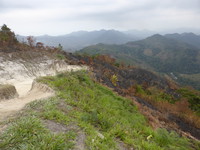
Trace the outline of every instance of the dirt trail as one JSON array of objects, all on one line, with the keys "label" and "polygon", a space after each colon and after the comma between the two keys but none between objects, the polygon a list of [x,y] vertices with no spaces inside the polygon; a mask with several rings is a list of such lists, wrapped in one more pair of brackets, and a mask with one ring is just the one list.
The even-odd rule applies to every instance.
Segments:
[{"label": "dirt trail", "polygon": [[[7,83],[14,85],[19,95],[19,97],[14,99],[0,101],[0,122],[5,120],[8,116],[12,116],[13,115],[20,110],[27,104],[35,100],[41,99],[45,99],[53,96],[54,95],[54,91],[48,87],[48,86],[41,83],[38,83],[33,80],[38,76],[33,76],[26,78],[25,79],[22,75],[20,80],[13,79],[5,81]],[[87,69],[84,67],[73,65],[65,65],[65,66],[62,70],[60,67],[61,71],[61,72],[66,71],[78,71],[76,70]],[[57,72],[53,71],[52,70],[51,75],[55,75],[56,73]]]},{"label": "dirt trail", "polygon": [[54,95],[54,92],[49,88],[45,85],[38,83],[34,84],[31,90],[32,83],[30,80],[28,81],[23,82],[25,83],[16,84],[16,88],[19,93],[19,98],[18,98],[7,100],[0,102],[0,121],[2,121],[8,118],[8,117],[13,115],[24,107],[26,104],[38,99],[44,99],[50,97]]}]

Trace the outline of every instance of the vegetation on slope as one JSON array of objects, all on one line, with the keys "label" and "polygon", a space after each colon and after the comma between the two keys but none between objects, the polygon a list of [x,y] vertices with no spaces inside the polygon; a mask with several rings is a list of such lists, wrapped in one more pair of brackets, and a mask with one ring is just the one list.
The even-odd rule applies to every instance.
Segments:
[{"label": "vegetation on slope", "polygon": [[5,24],[1,27],[0,32],[0,45],[3,46],[7,46],[12,45],[18,43],[17,39],[15,37],[14,31],[13,33],[10,28],[8,28]]},{"label": "vegetation on slope", "polygon": [[186,43],[193,45],[196,47],[200,48],[200,36],[193,33],[183,33],[181,34],[175,33],[173,34],[166,34],[165,37],[174,39],[185,42]]},{"label": "vegetation on slope", "polygon": [[175,74],[177,78],[177,82],[181,83],[183,86],[189,86],[187,85],[191,86],[196,89],[200,90],[200,73],[196,74],[176,74],[178,73]]},{"label": "vegetation on slope", "polygon": [[120,60],[118,61],[129,63],[127,64],[136,65],[142,65],[139,63],[144,62],[142,63],[144,67],[150,67],[154,69],[155,71],[169,73],[169,72],[188,73],[198,73],[200,69],[199,67],[200,65],[200,60],[199,58],[200,54],[200,50],[197,48],[188,44],[171,39],[166,38],[160,35],[155,35],[153,36],[148,38],[144,40],[134,42],[130,42],[126,44],[122,45],[108,45],[100,44],[93,46],[87,47],[81,50],[79,53],[86,53],[91,55],[96,54],[109,54],[115,57]]},{"label": "vegetation on slope", "polygon": [[[198,106],[199,100],[190,100],[187,96],[180,93],[181,89],[178,85],[171,80],[167,78],[160,77],[153,73],[146,70],[124,65],[125,64],[119,64],[115,62],[115,59],[105,55],[99,56],[92,57],[86,56],[71,56],[73,61],[89,65],[91,69],[94,73],[96,80],[110,87],[119,94],[123,96],[127,96],[132,98],[137,101],[144,106],[139,110],[148,117],[150,124],[155,127],[162,127],[164,126],[158,122],[165,122],[164,127],[175,130],[181,130],[189,133],[195,137],[199,139],[200,137],[200,118],[198,114],[199,108],[193,106]],[[147,106],[151,110],[144,111]],[[193,90],[188,90],[191,92],[198,93]],[[151,113],[148,111],[152,111]],[[152,117],[154,118],[152,121]]]},{"label": "vegetation on slope", "polygon": [[[174,132],[169,132],[165,129],[158,129],[155,131],[149,126],[144,116],[140,114],[138,110],[129,99],[118,96],[108,89],[91,80],[87,73],[83,72],[77,72],[75,73],[68,73],[60,74],[55,77],[45,77],[38,80],[41,82],[46,83],[57,91],[56,97],[45,101],[39,101],[31,103],[25,111],[23,116],[18,119],[13,123],[10,126],[0,137],[0,149],[4,150],[15,149],[61,149],[72,149],[76,144],[75,142],[79,135],[80,130],[82,130],[86,136],[85,139],[86,149],[99,150],[113,150],[131,147],[135,149],[148,150],[162,150],[166,149],[177,150],[199,149],[198,143],[192,145],[188,139],[179,136]],[[65,132],[54,134],[48,129],[45,128],[44,122],[48,121],[48,119],[67,128]]]},{"label": "vegetation on slope", "polygon": [[0,52],[7,52],[7,53],[19,51],[34,51],[32,50],[38,51],[43,50],[47,50],[51,52],[57,52],[62,50],[62,47],[59,43],[57,47],[54,47],[44,46],[44,44],[40,42],[36,42],[36,41],[33,36],[28,36],[27,38],[27,42],[22,41],[24,42],[22,43],[18,42],[17,37],[16,39],[15,33],[11,31],[11,29],[4,24],[1,28],[0,31]]},{"label": "vegetation on slope", "polygon": [[0,84],[0,102],[2,100],[14,98],[18,96],[18,94],[16,90],[15,86],[8,84],[3,84],[5,85]]},{"label": "vegetation on slope", "polygon": [[172,39],[170,39],[160,35],[154,35],[154,36],[147,38],[143,40],[134,42],[130,42],[126,44],[120,45],[111,45],[99,44],[87,47],[83,49],[78,52],[80,54],[88,54],[90,55],[105,54],[109,55],[115,58],[119,62],[124,62],[124,63],[140,67],[158,72],[170,74],[172,72],[177,74],[178,79],[177,81],[182,84],[188,83],[188,84],[198,88],[200,82],[195,83],[191,80],[187,78],[187,80],[183,77],[178,74],[184,74],[188,75],[200,73],[200,49],[186,43]]}]

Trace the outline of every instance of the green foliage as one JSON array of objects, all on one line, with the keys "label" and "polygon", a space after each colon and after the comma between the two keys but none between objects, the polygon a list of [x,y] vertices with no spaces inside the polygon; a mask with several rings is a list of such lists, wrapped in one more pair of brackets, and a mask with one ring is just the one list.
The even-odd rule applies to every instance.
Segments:
[{"label": "green foliage", "polygon": [[[146,121],[144,117],[139,113],[136,107],[132,104],[130,100],[117,96],[113,92],[108,89],[97,84],[90,79],[86,73],[82,72],[78,72],[76,73],[67,73],[59,75],[53,79],[48,80],[48,84],[50,85],[59,91],[58,95],[60,99],[64,99],[66,103],[74,108],[68,113],[68,117],[75,121],[75,119],[82,128],[83,128],[87,135],[87,139],[86,144],[89,149],[101,149],[105,150],[110,149],[117,149],[117,145],[115,139],[119,139],[126,144],[137,149],[153,149],[151,150],[160,149],[191,149],[189,143],[186,139],[179,137],[174,132],[173,134],[163,129],[159,129],[158,131],[154,131],[148,126]],[[138,92],[142,93],[145,91],[138,85]],[[103,138],[97,134],[100,133],[103,135]],[[146,140],[151,134],[152,136],[150,139]]]},{"label": "green foliage", "polygon": [[6,27],[8,26],[4,24],[1,28],[2,31],[4,32],[8,31],[6,32],[9,32],[11,31],[10,28]]},{"label": "green foliage", "polygon": [[136,93],[139,94],[145,94],[145,92],[142,87],[141,85],[136,85]]},{"label": "green foliage", "polygon": [[14,44],[18,42],[13,31],[12,33],[11,31],[5,24],[1,27],[0,34],[0,44],[2,44],[2,42],[9,44]]},{"label": "green foliage", "polygon": [[189,90],[188,88],[180,88],[182,89],[178,89],[177,92],[181,94],[183,98],[186,98],[190,104],[191,109],[195,111],[200,115],[200,92],[196,90],[191,90],[193,89]]},{"label": "green foliage", "polygon": [[150,98],[155,101],[166,101],[170,103],[175,103],[176,101],[176,99],[171,95],[166,93],[166,92],[159,89],[155,87],[150,87],[144,91],[143,94],[144,96],[148,96]]},{"label": "green foliage", "polygon": [[[176,41],[176,40],[166,38],[160,35],[156,35],[140,41],[132,42],[127,43],[122,45],[113,45],[99,44],[87,47],[83,49],[78,52],[80,54],[86,53],[89,55],[102,54],[110,55],[116,58],[117,62],[123,62],[128,65],[132,65],[144,68],[145,69],[151,70],[162,73],[172,73],[170,72],[181,74],[196,74],[200,73],[200,58],[199,60],[200,53],[199,49],[185,43]],[[195,87],[195,88],[199,88],[200,82],[198,77],[198,82],[196,82],[191,79],[180,77],[176,80],[180,83],[185,83]]]},{"label": "green foliage", "polygon": [[175,75],[176,75],[178,79],[176,80],[180,83],[182,83],[180,84],[184,86],[188,86],[188,85],[193,87],[194,88],[198,90],[200,90],[200,74],[190,74],[192,73],[186,74],[180,74],[176,73]]},{"label": "green foliage", "polygon": [[[187,150],[187,147],[186,149],[188,142],[186,139],[182,138],[181,138],[174,132],[170,132],[170,133],[165,129],[158,129],[156,134],[158,135],[155,138],[156,142],[163,147],[168,147],[168,149],[175,150],[177,149],[182,150]],[[177,145],[181,145],[177,147],[176,147]],[[176,143],[173,142],[176,141]],[[175,145],[172,144],[174,143]]]},{"label": "green foliage", "polygon": [[57,54],[56,57],[61,60],[64,60],[65,58],[65,56],[61,54]]},{"label": "green foliage", "polygon": [[43,149],[56,150],[73,149],[73,142],[77,131],[73,130],[65,133],[53,135],[45,128],[41,122],[41,120],[53,120],[54,122],[58,122],[64,125],[69,125],[76,124],[85,132],[86,138],[85,142],[88,149],[95,150],[114,150],[119,149],[117,140],[123,142],[127,147],[136,149],[147,150],[172,150],[183,149],[192,150],[189,141],[173,132],[169,132],[164,129],[159,129],[155,131],[150,127],[148,125],[143,115],[139,113],[135,105],[128,99],[118,96],[107,88],[102,86],[91,80],[85,71],[78,71],[80,72],[64,73],[60,74],[55,77],[44,77],[37,80],[44,83],[46,83],[57,91],[56,97],[43,101],[34,102],[27,106],[26,116],[19,119],[12,125],[9,128],[0,138],[0,149],[4,150],[19,149]]},{"label": "green foliage", "polygon": [[58,50],[61,50],[59,51],[63,50],[63,47],[59,42],[58,46]]},{"label": "green foliage", "polygon": [[73,144],[70,140],[71,138],[72,137],[67,134],[53,135],[43,126],[39,118],[32,116],[28,116],[30,117],[22,117],[22,118],[18,120],[9,127],[4,134],[0,136],[0,149],[3,150],[28,150],[26,149],[33,150],[39,149],[42,150],[61,150],[68,149],[72,148]]}]

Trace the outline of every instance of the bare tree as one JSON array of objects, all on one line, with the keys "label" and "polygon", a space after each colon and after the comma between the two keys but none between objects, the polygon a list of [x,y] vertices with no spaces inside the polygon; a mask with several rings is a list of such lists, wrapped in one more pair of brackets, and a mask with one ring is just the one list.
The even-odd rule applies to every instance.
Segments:
[{"label": "bare tree", "polygon": [[33,36],[28,36],[27,39],[29,46],[34,47],[35,44],[35,40]]}]

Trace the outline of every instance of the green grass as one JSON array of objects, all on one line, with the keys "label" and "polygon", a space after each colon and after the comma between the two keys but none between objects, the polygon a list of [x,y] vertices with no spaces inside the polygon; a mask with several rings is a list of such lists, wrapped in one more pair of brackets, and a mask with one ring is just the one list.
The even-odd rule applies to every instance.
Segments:
[{"label": "green grass", "polygon": [[64,60],[65,58],[65,56],[61,54],[57,54],[56,57],[61,60]]},{"label": "green grass", "polygon": [[141,85],[136,85],[135,90],[136,88],[135,94],[145,98],[145,97],[149,99],[150,99],[155,102],[162,101],[166,101],[170,103],[174,103],[178,100],[176,99],[172,96],[171,95],[166,93],[166,92],[155,87],[150,87],[146,89],[143,89]]},{"label": "green grass", "polygon": [[[0,136],[0,149],[48,149],[52,150],[56,149],[62,150],[69,149],[73,147],[74,140],[77,134],[77,130],[72,130],[72,133],[70,132],[54,135],[42,125],[41,120],[52,120],[66,126],[73,125],[77,125],[81,130],[85,132],[86,138],[85,142],[88,150],[115,150],[119,149],[117,141],[121,141],[128,147],[132,147],[138,150],[188,150],[193,149],[189,140],[179,136],[174,132],[169,132],[164,129],[159,129],[155,131],[149,126],[144,116],[140,114],[138,110],[130,100],[116,95],[109,89],[91,80],[87,73],[82,71],[77,72],[60,74],[55,77],[44,77],[37,80],[41,82],[46,83],[57,91],[57,96],[45,101],[39,101],[29,104],[27,109],[25,112],[26,116],[19,119],[4,132],[4,134]],[[197,150],[199,146],[197,142],[196,148]]]},{"label": "green grass", "polygon": [[193,110],[200,116],[200,91],[192,89],[186,88],[180,88],[182,89],[178,89],[177,91],[183,98],[187,99],[190,105],[190,108]]},{"label": "green grass", "polygon": [[200,76],[199,72],[198,74],[181,74],[175,73],[175,74],[178,78],[178,83],[179,81],[182,85],[187,86],[191,86],[196,89],[199,90],[200,90]]},{"label": "green grass", "polygon": [[64,134],[54,135],[47,130],[41,122],[42,121],[38,118],[33,116],[30,116],[26,117],[22,117],[10,126],[2,136],[1,134],[0,141],[0,149],[3,150],[38,150],[52,150],[69,149],[73,147],[73,142],[69,141],[71,140],[71,136],[68,132],[68,134]]}]

